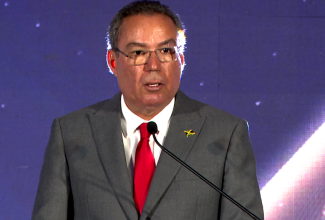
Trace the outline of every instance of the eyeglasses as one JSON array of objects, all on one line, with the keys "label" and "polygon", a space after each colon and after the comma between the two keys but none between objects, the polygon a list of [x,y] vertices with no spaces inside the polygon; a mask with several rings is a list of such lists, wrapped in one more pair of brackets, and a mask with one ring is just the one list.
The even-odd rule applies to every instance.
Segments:
[{"label": "eyeglasses", "polygon": [[127,54],[116,48],[116,51],[120,52],[122,54],[126,57],[133,59],[134,59],[134,65],[143,65],[148,63],[151,55],[151,52],[155,52],[157,57],[160,62],[167,62],[176,61],[178,56],[177,47],[173,47],[171,48],[167,47],[165,48],[159,48],[153,51],[145,50],[136,50],[132,52],[127,53]]}]

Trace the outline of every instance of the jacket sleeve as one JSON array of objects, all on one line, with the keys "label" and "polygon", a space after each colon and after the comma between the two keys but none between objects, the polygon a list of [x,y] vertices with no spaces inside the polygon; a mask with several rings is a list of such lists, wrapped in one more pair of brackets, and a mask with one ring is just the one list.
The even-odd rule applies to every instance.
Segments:
[{"label": "jacket sleeve", "polygon": [[[248,127],[246,121],[240,120],[232,133],[225,162],[223,186],[223,191],[229,195],[261,219],[264,219],[263,209],[259,187],[256,175],[256,164],[253,149],[249,138]],[[222,197],[221,199],[220,220],[251,220],[252,218],[246,213],[226,199]]]},{"label": "jacket sleeve", "polygon": [[40,176],[39,184],[32,215],[32,220],[58,220],[73,219],[73,201],[70,184],[69,174],[69,170],[65,154],[64,142],[62,137],[59,118],[53,121],[50,138],[45,153],[44,160]]}]

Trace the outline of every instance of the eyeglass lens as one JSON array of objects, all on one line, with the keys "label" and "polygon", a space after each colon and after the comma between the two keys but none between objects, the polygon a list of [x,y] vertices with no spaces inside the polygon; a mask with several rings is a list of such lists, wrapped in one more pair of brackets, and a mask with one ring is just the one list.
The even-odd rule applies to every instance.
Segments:
[{"label": "eyeglass lens", "polygon": [[154,51],[149,51],[143,52],[139,55],[136,55],[134,59],[134,63],[135,65],[139,65],[143,64],[148,63],[149,60],[151,55],[151,52],[155,52],[160,62],[169,62],[173,60],[175,60],[175,50],[172,48],[164,48],[162,49],[157,49]]}]

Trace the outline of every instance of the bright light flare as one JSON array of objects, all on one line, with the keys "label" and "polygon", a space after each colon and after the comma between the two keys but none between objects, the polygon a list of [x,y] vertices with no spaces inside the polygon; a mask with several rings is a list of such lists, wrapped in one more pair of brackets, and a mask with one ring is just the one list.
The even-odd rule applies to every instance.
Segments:
[{"label": "bright light flare", "polygon": [[178,46],[180,51],[178,51],[182,54],[183,54],[185,49],[186,41],[185,31],[183,30],[178,30],[177,39],[177,46]]},{"label": "bright light flare", "polygon": [[287,208],[294,199],[295,193],[300,193],[302,189],[308,187],[317,176],[320,171],[325,168],[325,122],[293,156],[279,171],[265,186],[261,191],[261,193],[264,209],[266,219],[276,219],[278,214],[282,209]]}]

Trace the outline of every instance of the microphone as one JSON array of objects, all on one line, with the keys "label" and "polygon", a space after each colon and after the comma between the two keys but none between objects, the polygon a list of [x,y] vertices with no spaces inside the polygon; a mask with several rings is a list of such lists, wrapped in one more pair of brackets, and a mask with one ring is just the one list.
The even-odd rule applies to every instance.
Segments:
[{"label": "microphone", "polygon": [[199,173],[171,152],[160,144],[156,138],[155,134],[158,132],[157,124],[155,122],[151,121],[147,123],[147,129],[150,134],[152,134],[155,142],[162,150],[182,165],[210,186],[238,207],[250,216],[251,216],[252,219],[257,220],[261,220],[258,217],[243,206],[227,194],[220,189],[215,185]]},{"label": "microphone", "polygon": [[148,132],[153,135],[157,133],[158,131],[157,124],[155,122],[151,121],[149,123],[148,121],[147,128]]}]

